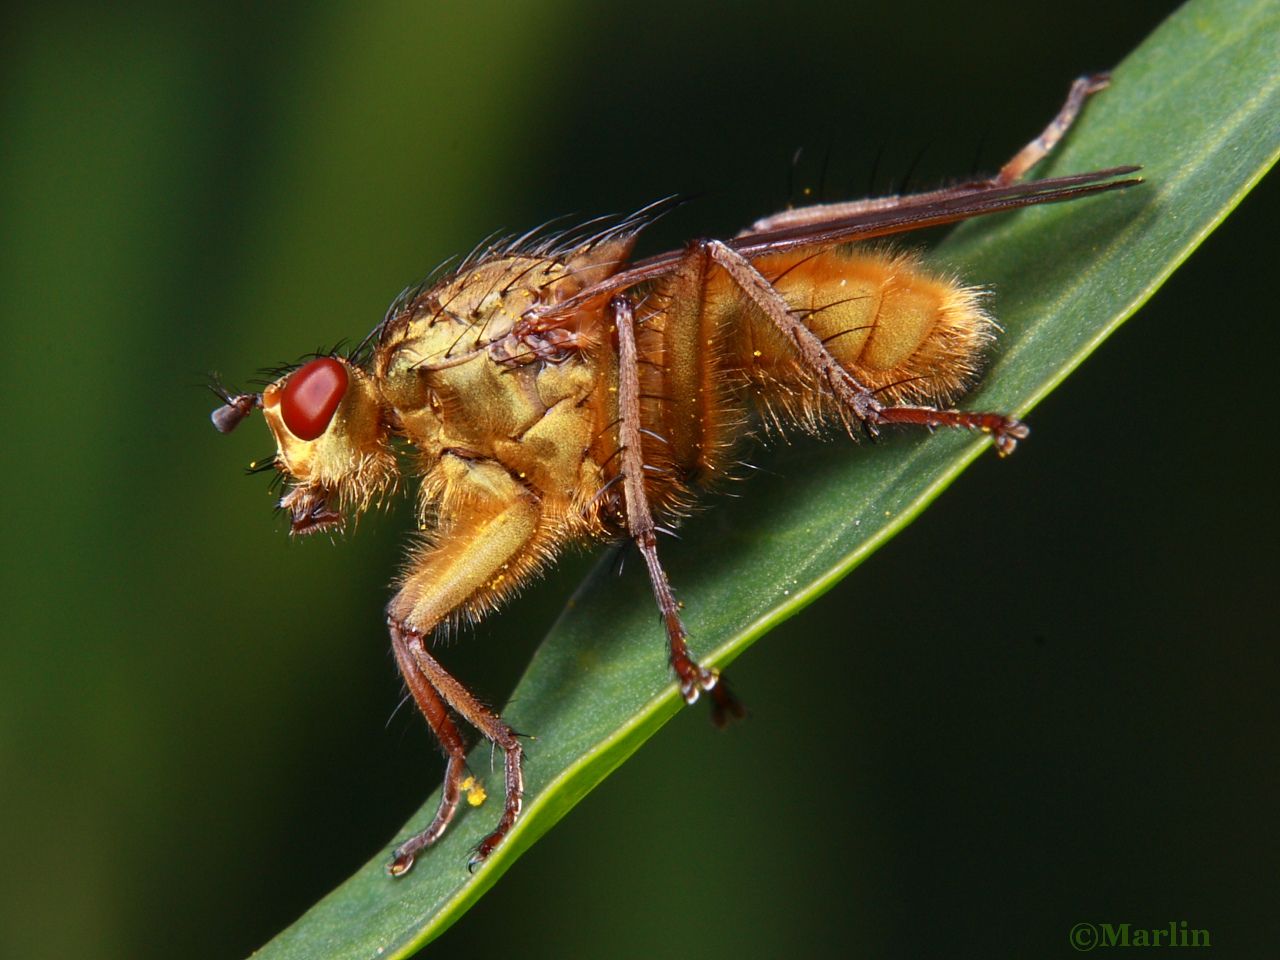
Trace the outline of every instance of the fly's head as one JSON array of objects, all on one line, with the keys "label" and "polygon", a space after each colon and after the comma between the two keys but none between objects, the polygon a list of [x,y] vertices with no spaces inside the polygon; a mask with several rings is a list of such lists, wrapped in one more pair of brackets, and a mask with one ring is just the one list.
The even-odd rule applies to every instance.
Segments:
[{"label": "fly's head", "polygon": [[321,356],[276,379],[260,394],[222,395],[225,403],[212,414],[213,425],[222,432],[229,432],[255,408],[261,408],[277,445],[274,466],[290,484],[279,505],[290,513],[291,533],[298,535],[342,527],[348,512],[360,513],[396,485],[398,471],[383,406],[373,381],[360,368],[340,357]]}]

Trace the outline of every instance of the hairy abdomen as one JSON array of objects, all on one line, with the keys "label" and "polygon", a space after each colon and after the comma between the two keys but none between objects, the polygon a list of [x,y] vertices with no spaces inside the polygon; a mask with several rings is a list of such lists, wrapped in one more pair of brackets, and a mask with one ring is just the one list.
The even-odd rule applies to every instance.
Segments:
[{"label": "hairy abdomen", "polygon": [[[710,484],[729,469],[739,439],[749,433],[754,415],[781,429],[817,430],[838,413],[827,384],[816,382],[797,364],[793,345],[724,272],[704,259],[661,281],[643,302],[638,342],[641,360],[642,422],[653,435],[644,437],[651,498],[661,505],[679,507],[691,487]],[[921,403],[948,405],[971,381],[995,326],[980,306],[981,291],[928,271],[915,256],[876,249],[842,248],[817,252],[799,251],[759,258],[753,264],[786,300],[794,316],[815,333],[840,364],[887,405]]]}]

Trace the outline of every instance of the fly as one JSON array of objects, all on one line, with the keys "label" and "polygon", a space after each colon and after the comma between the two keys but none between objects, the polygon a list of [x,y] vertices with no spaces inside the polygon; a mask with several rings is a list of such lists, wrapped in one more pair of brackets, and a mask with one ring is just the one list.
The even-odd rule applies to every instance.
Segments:
[{"label": "fly", "polygon": [[226,394],[212,421],[223,433],[260,408],[277,444],[273,465],[287,485],[280,501],[296,536],[334,528],[378,502],[400,483],[402,453],[409,473],[421,477],[417,516],[423,532],[386,612],[392,648],[408,690],[448,756],[441,801],[429,826],[396,848],[388,872],[399,877],[446,831],[464,797],[478,804],[484,792],[468,774],[461,719],[504,753],[504,804],[498,823],[471,855],[473,869],[496,849],[520,817],[523,795],[522,745],[515,731],[444,668],[428,643],[436,631],[489,614],[574,542],[631,540],[641,552],[665,628],[669,662],[686,703],[708,695],[717,724],[743,712],[715,669],[700,664],[690,650],[679,607],[658,556],[656,534],[731,471],[742,445],[761,424],[814,432],[833,426],[874,437],[885,426],[955,427],[987,433],[1003,457],[1029,434],[1023,422],[1001,413],[956,410],[949,404],[973,383],[995,328],[979,290],[931,272],[917,257],[857,242],[1044,203],[1065,201],[1137,185],[1134,165],[1034,181],[1023,177],[1063,137],[1089,96],[1107,85],[1106,74],[1078,79],[1054,120],[993,177],[929,192],[791,209],[760,220],[730,240],[695,240],[684,249],[629,263],[631,249],[654,207],[605,228],[547,238],[535,234],[487,246],[443,276],[404,293],[354,352],[317,357],[278,376],[261,394]]}]

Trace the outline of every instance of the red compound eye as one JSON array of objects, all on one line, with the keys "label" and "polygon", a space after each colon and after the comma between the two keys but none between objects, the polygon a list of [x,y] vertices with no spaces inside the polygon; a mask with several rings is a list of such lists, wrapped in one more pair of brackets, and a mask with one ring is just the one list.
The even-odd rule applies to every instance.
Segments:
[{"label": "red compound eye", "polygon": [[308,362],[289,377],[284,387],[281,402],[282,417],[287,428],[298,438],[305,441],[314,440],[324,433],[348,386],[348,374],[342,363],[332,357],[323,357]]}]

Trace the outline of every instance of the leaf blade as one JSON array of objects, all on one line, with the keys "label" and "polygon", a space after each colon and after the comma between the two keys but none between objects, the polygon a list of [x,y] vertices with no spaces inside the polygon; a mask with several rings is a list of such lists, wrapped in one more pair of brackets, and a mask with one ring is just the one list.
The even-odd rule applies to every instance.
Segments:
[{"label": "leaf blade", "polygon": [[[1263,3],[1208,0],[1187,5],[1116,70],[1114,88],[1095,100],[1052,166],[1061,173],[1134,160],[1147,162],[1148,185],[1118,197],[1027,211],[999,221],[966,224],[938,250],[938,260],[996,287],[1007,333],[982,389],[966,400],[967,407],[1026,410],[1035,405],[1152,294],[1275,161],[1280,145],[1266,118],[1280,113],[1280,83],[1268,66],[1276,60],[1277,17]],[[468,877],[460,866],[491,820],[483,811],[466,816],[407,879],[393,884],[382,871],[383,853],[262,951],[262,956],[406,956],[447,928],[543,833],[680,708],[680,701],[667,674],[647,588],[639,575],[591,592],[608,567],[601,564],[533,659],[507,714],[515,726],[539,734],[530,749],[528,806],[518,829],[483,869]],[[986,447],[969,437],[941,434],[931,438],[897,438],[882,449],[855,456],[840,448],[807,451],[803,469],[753,481],[752,508],[719,512],[692,525],[694,541],[715,542],[723,556],[709,570],[691,542],[665,556],[683,597],[696,647],[723,666],[778,622],[810,603],[914,518]],[[433,796],[413,822],[420,827],[435,806]]]}]

